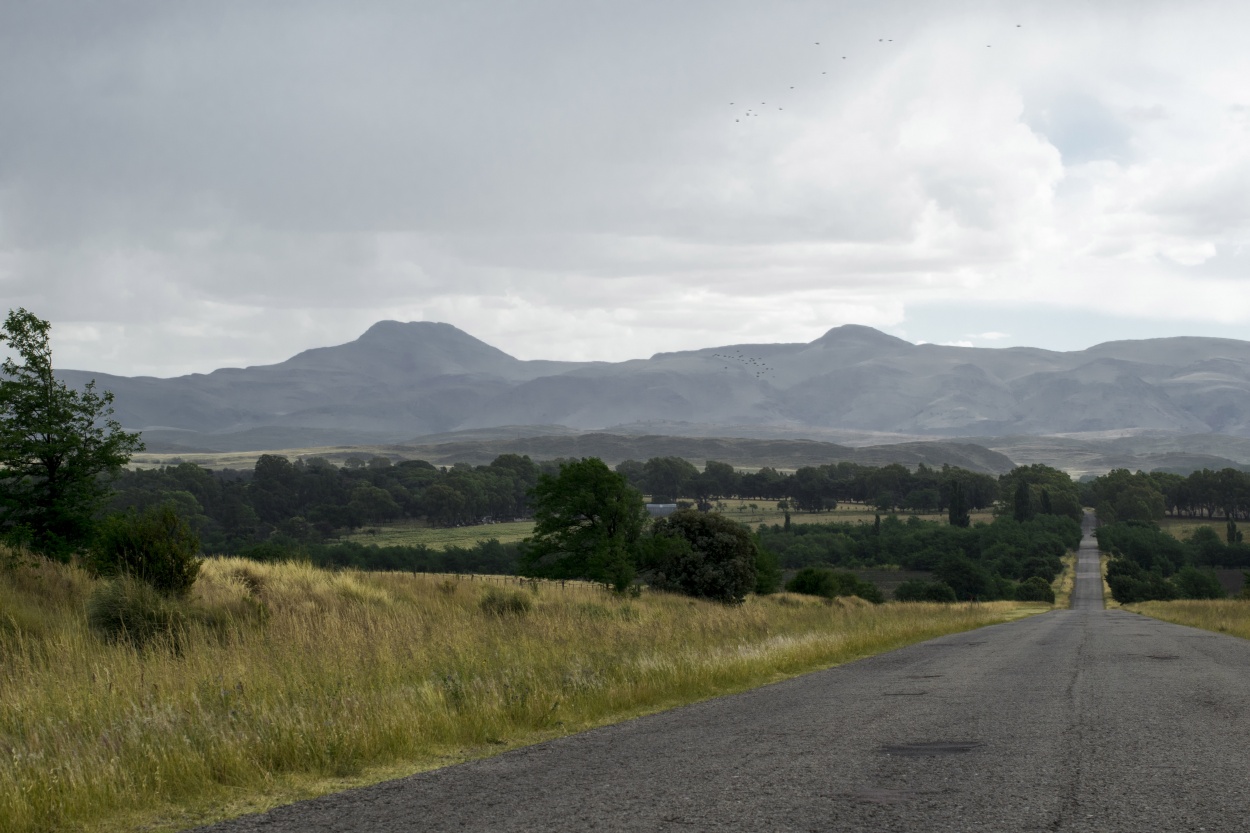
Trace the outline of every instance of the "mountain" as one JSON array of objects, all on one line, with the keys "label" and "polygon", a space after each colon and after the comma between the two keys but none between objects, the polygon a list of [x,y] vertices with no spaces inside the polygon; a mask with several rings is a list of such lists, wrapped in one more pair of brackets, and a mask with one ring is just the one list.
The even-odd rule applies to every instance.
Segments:
[{"label": "mountain", "polygon": [[[842,434],[864,437],[860,444],[939,438],[1153,433],[1193,437],[1212,434],[1250,439],[1250,342],[1203,337],[1108,342],[1082,351],[1060,352],[1031,348],[973,348],[911,343],[860,325],[838,326],[810,343],[742,344],[657,354],[648,359],[614,362],[521,361],[445,323],[383,321],[350,343],[304,351],[282,363],[164,379],[63,371],[60,376],[74,386],[93,379],[116,396],[117,417],[129,429],[142,429],[149,444],[172,450],[221,450],[403,442],[436,435],[481,432],[519,437],[517,426],[529,426],[530,436],[599,432],[837,439]],[[1219,457],[1218,443],[1205,447],[1156,449],[1160,453]]]}]

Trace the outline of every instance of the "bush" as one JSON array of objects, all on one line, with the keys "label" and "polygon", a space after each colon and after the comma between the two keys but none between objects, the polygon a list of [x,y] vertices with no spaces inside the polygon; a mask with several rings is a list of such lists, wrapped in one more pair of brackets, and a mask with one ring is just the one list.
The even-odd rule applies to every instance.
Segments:
[{"label": "bush", "polygon": [[164,596],[149,584],[123,575],[111,581],[101,583],[89,596],[87,604],[87,620],[92,630],[111,642],[127,642],[137,648],[145,647],[156,640],[165,639],[175,648],[179,646],[186,623],[186,616],[177,602]]},{"label": "bush", "polygon": [[951,603],[958,601],[954,591],[949,585],[942,582],[927,581],[918,579],[914,579],[903,582],[895,589],[894,596],[897,601],[908,602],[928,602]]},{"label": "bush", "polygon": [[757,561],[760,549],[755,538],[745,526],[715,512],[701,513],[690,510],[682,510],[654,522],[653,534],[639,542],[638,557],[644,579],[653,588],[734,604],[741,603],[757,586]]},{"label": "bush", "polygon": [[488,614],[497,616],[514,615],[521,615],[529,612],[532,607],[532,602],[529,596],[517,591],[508,591],[495,588],[491,588],[486,591],[479,604],[482,611]]},{"label": "bush", "polygon": [[1016,601],[1038,601],[1053,604],[1055,600],[1055,594],[1053,588],[1044,578],[1034,575],[1017,586],[1015,593]]},{"label": "bush", "polygon": [[840,596],[857,596],[875,604],[883,603],[884,598],[879,589],[873,584],[860,578],[849,572],[810,567],[806,567],[798,572],[786,585],[787,591],[831,599]]},{"label": "bush", "polygon": [[1214,572],[1210,570],[1201,570],[1192,566],[1185,566],[1173,578],[1173,583],[1176,587],[1180,598],[1191,599],[1218,599],[1225,598],[1227,594]]},{"label": "bush", "polygon": [[195,581],[200,568],[198,537],[170,505],[150,509],[138,514],[132,511],[107,517],[101,525],[87,563],[99,576],[128,576],[145,582],[161,593],[174,596],[185,596]]}]

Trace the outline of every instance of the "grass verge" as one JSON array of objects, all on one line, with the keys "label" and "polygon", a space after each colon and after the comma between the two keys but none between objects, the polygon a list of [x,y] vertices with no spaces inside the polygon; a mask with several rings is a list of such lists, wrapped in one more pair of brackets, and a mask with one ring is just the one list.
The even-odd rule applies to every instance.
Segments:
[{"label": "grass verge", "polygon": [[[263,564],[232,558],[207,561],[175,638],[138,647],[124,640],[106,642],[89,629],[85,609],[98,583],[76,568],[46,563],[0,571],[0,829],[6,833],[54,830],[172,830],[456,762],[766,683],[921,641],[1050,609],[1046,604],[992,603],[971,605],[832,603],[782,593],[730,607],[660,593],[624,600],[587,585],[510,587],[420,575],[322,571],[302,564]],[[522,594],[525,602],[486,600],[487,594]]]},{"label": "grass verge", "polygon": [[1224,633],[1250,640],[1250,601],[1235,599],[1216,600],[1185,600],[1144,602],[1127,605],[1124,609],[1173,623]]},{"label": "grass verge", "polygon": [[1055,599],[1054,608],[1059,609],[1068,609],[1071,605],[1071,596],[1074,587],[1077,556],[1076,552],[1070,552],[1062,557],[1063,570],[1052,583],[1052,588],[1055,592]]}]

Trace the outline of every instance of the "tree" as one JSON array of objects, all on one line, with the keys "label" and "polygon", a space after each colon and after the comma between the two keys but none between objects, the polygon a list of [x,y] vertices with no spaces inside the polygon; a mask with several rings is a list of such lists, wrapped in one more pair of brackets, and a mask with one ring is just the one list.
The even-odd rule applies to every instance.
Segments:
[{"label": "tree", "polygon": [[963,483],[957,479],[951,481],[948,515],[948,521],[951,526],[966,528],[970,526],[970,515],[968,509],[968,503],[965,495]]},{"label": "tree", "polygon": [[535,534],[525,540],[520,566],[522,574],[552,578],[580,578],[611,585],[620,590],[628,586],[634,578],[634,549],[648,517],[641,494],[627,483],[626,477],[613,471],[598,458],[586,458],[578,461],[561,464],[558,475],[542,474],[531,496],[535,517]]},{"label": "tree", "polygon": [[651,587],[734,604],[740,603],[756,588],[759,551],[756,540],[745,526],[715,512],[702,513],[691,510],[682,510],[655,522],[652,535],[642,549],[640,560],[645,578]]},{"label": "tree", "polygon": [[113,417],[112,393],[96,391],[94,380],[77,391],[54,377],[49,342],[50,324],[22,308],[10,311],[0,332],[0,338],[16,355],[4,360],[0,382],[0,527],[8,537],[27,540],[35,550],[62,558],[88,541],[94,528],[93,517],[109,492],[105,475],[115,475],[143,445],[137,433],[126,433]]}]

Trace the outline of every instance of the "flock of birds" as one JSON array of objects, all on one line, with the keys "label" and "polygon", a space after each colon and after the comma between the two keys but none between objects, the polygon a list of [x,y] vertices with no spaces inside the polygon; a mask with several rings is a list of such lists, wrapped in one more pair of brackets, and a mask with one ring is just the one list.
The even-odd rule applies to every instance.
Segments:
[{"label": "flock of birds", "polygon": [[[755,108],[755,104],[745,109],[745,112],[740,112],[734,121],[740,123],[745,119],[756,118],[761,114]],[[878,43],[893,43],[893,38],[879,38]],[[736,102],[730,101],[729,106],[736,107],[743,106]],[[759,106],[763,107],[768,105],[768,101],[762,101]],[[791,85],[788,90],[794,91],[797,86]],[[828,70],[823,70],[820,75],[828,75]],[[777,105],[777,111],[784,111],[783,107]],[[823,44],[815,41],[814,46],[819,47]],[[1017,29],[1022,28],[1022,24],[1015,24]],[[842,55],[841,60],[847,60],[848,56]],[[986,48],[992,48],[992,44],[986,44]]]},{"label": "flock of birds", "polygon": [[[713,353],[710,357],[727,362],[732,362],[754,374],[755,378],[761,378],[767,373],[773,370],[761,360],[755,357],[745,355],[739,350],[734,353]],[[724,369],[728,370],[733,369],[733,364],[724,364]]]}]

